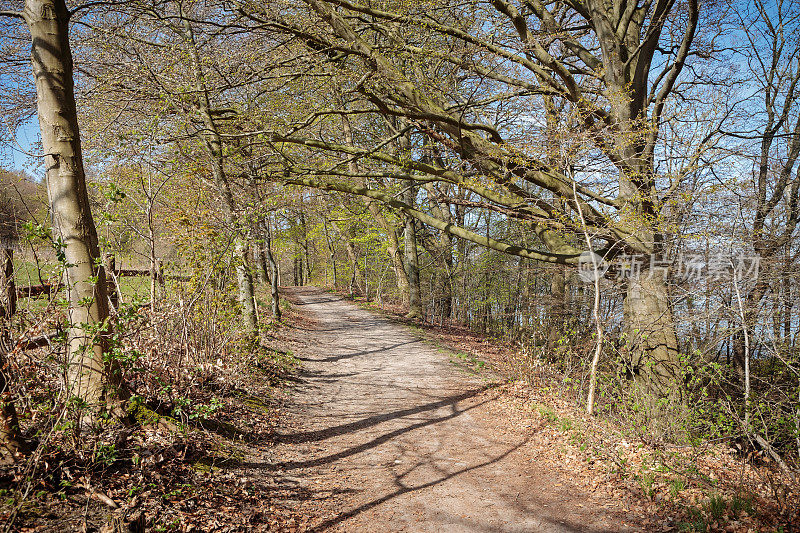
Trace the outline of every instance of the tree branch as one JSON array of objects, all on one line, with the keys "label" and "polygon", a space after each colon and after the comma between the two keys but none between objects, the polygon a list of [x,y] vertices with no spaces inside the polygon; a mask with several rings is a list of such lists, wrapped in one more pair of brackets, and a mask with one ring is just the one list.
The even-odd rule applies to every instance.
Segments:
[{"label": "tree branch", "polygon": [[6,10],[0,10],[0,16],[14,18],[23,19],[21,20],[26,20],[25,16],[23,12],[19,12]]},{"label": "tree branch", "polygon": [[396,208],[422,222],[449,234],[506,254],[556,264],[577,264],[582,250],[569,246],[569,253],[556,253],[533,250],[519,246],[506,243],[478,234],[449,222],[444,221],[418,210],[407,204],[389,195],[363,187],[359,187],[339,182],[318,181],[308,178],[280,178],[276,180],[286,184],[296,185],[363,196],[377,200],[391,207]]}]

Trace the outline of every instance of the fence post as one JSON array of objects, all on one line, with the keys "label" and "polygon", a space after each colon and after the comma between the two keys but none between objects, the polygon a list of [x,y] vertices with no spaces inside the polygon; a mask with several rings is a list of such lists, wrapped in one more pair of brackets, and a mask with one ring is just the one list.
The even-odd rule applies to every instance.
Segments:
[{"label": "fence post", "polygon": [[25,448],[25,444],[20,435],[18,419],[7,373],[7,360],[6,355],[12,348],[11,321],[16,311],[17,296],[14,279],[13,250],[9,247],[3,247],[0,257],[0,462],[14,461],[18,453]]},{"label": "fence post", "polygon": [[12,317],[16,312],[17,298],[17,293],[14,278],[13,253],[13,249],[9,248],[4,248],[0,261],[3,265],[0,265],[0,290],[2,290],[2,295],[0,295],[0,320],[5,321],[10,321]]},{"label": "fence post", "polygon": [[156,301],[163,297],[164,289],[164,282],[162,268],[163,270],[163,261],[160,259],[155,259],[151,262],[150,277],[151,275],[150,286],[150,295],[151,299],[150,306],[152,312],[155,312],[156,308]]},{"label": "fence post", "polygon": [[[17,293],[14,278],[13,253],[13,249],[4,247],[0,256],[0,374],[4,373],[1,367],[5,365],[5,361],[4,354],[10,351],[12,342],[11,329],[11,322],[13,317],[16,312],[17,300]],[[4,388],[5,378],[0,375],[0,383]]]}]

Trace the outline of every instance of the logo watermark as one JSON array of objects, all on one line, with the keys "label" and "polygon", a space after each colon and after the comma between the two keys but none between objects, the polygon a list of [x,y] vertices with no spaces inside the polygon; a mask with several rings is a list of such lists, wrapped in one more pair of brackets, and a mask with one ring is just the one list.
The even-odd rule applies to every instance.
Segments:
[{"label": "logo watermark", "polygon": [[583,282],[590,283],[595,282],[598,278],[602,279],[610,267],[610,263],[604,260],[602,256],[593,252],[586,251],[580,255],[578,265],[578,275]]},{"label": "logo watermark", "polygon": [[578,263],[578,277],[586,283],[592,283],[598,278],[603,278],[609,273],[608,278],[618,280],[660,277],[665,281],[670,274],[676,279],[689,282],[695,282],[703,280],[719,281],[728,280],[755,280],[758,276],[760,265],[760,257],[756,256],[716,254],[707,257],[702,254],[688,254],[680,253],[672,258],[654,255],[632,254],[622,254],[617,256],[610,262],[595,253],[586,251],[580,255]]}]

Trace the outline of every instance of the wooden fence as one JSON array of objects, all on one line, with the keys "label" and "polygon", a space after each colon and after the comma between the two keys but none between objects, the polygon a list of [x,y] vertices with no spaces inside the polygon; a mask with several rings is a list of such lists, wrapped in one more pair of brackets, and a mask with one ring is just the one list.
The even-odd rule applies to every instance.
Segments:
[{"label": "wooden fence", "polygon": [[[7,325],[17,310],[17,300],[21,298],[33,298],[51,295],[58,291],[63,289],[63,283],[52,284],[48,283],[17,287],[14,279],[13,254],[12,249],[3,249],[0,266],[0,334],[4,334],[4,321]],[[109,299],[114,306],[118,306],[118,295],[117,280],[121,277],[133,277],[137,276],[150,277],[153,283],[164,284],[161,260],[154,271],[143,269],[117,269],[113,256],[108,259],[107,272],[107,284]],[[47,346],[60,333],[56,331],[34,337],[20,339],[14,344],[22,350],[29,350]],[[185,280],[186,276],[170,276],[170,278]]]}]

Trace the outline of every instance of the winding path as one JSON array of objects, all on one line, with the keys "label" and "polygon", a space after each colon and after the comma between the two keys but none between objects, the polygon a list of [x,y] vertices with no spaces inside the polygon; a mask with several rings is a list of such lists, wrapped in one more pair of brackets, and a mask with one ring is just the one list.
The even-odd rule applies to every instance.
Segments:
[{"label": "winding path", "polygon": [[289,406],[293,426],[279,437],[272,466],[275,473],[295,479],[307,491],[320,519],[313,531],[381,532],[434,532],[631,531],[621,518],[595,503],[569,482],[568,472],[545,470],[537,463],[530,439],[533,429],[519,430],[507,426],[490,407],[497,395],[487,380],[468,374],[451,362],[451,355],[422,340],[411,328],[394,323],[338,297],[312,288],[287,289],[287,296],[316,322],[313,327],[295,333],[306,346],[302,349],[303,371]]}]

